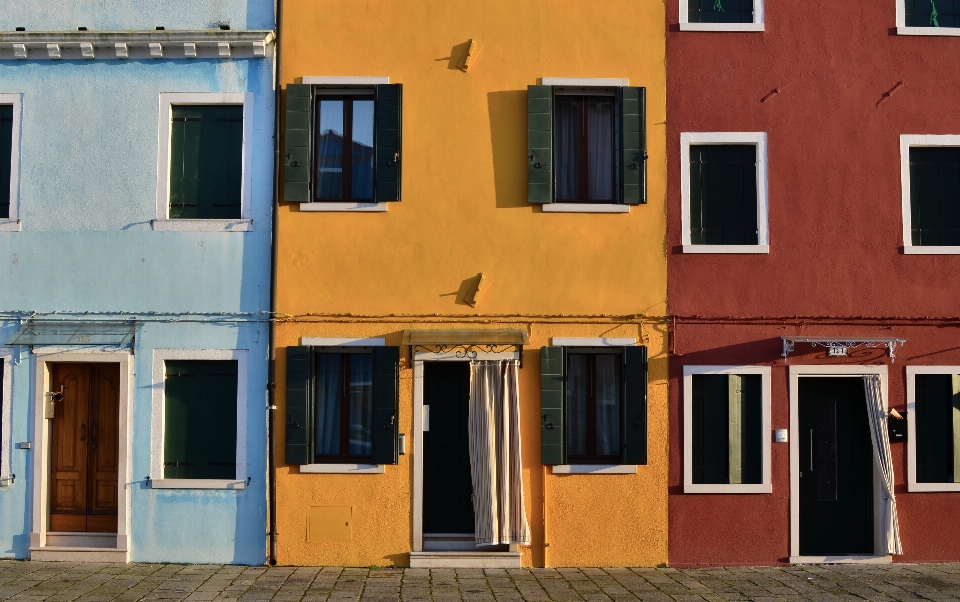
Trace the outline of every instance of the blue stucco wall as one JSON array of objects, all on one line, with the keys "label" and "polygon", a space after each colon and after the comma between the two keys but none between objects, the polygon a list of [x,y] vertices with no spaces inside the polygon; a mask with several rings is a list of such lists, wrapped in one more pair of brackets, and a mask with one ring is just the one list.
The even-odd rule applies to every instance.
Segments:
[{"label": "blue stucco wall", "polygon": [[[99,316],[134,314],[144,319],[135,344],[132,459],[131,560],[139,561],[224,562],[259,564],[265,560],[266,506],[266,396],[269,324],[255,322],[257,312],[269,310],[274,134],[273,59],[185,60],[3,61],[0,65],[0,93],[23,93],[20,232],[0,232],[0,317],[6,312],[108,312]],[[151,490],[141,480],[150,473],[152,358],[154,349],[249,349],[247,459],[251,485],[243,491]],[[150,223],[156,216],[159,93],[164,92],[253,92],[254,112],[252,195],[253,232],[153,232]],[[249,0],[55,1],[11,0],[0,13],[0,30],[75,30],[79,24],[94,29],[197,29],[228,21],[234,29],[273,29],[273,3]],[[18,476],[14,485],[0,488],[0,556],[27,557],[31,524],[31,450],[11,449],[11,471]],[[33,355],[21,346],[13,375],[11,444],[33,439]],[[204,314],[190,322],[156,318],[153,312]],[[239,320],[204,324],[205,313],[244,314]],[[17,329],[16,321],[0,321],[0,347]]]}]

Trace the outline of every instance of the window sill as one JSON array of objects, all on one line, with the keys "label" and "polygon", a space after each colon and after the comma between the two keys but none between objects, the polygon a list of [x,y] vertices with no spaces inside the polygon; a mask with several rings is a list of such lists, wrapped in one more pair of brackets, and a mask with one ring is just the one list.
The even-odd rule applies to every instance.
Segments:
[{"label": "window sill", "polygon": [[908,492],[960,492],[960,483],[926,483],[908,482]]},{"label": "window sill", "polygon": [[684,494],[767,494],[772,493],[772,485],[768,483],[766,484],[698,484],[684,483]]},{"label": "window sill", "polygon": [[225,220],[217,219],[153,219],[151,224],[154,231],[177,232],[241,232],[254,231],[253,219],[229,219]]},{"label": "window sill", "polygon": [[556,465],[552,466],[552,474],[636,474],[637,470],[637,465],[598,465],[576,464],[570,464],[568,465]]},{"label": "window sill", "polygon": [[960,36],[960,28],[921,27],[897,27],[897,35],[918,36]]},{"label": "window sill", "polygon": [[902,252],[906,255],[960,255],[960,246],[904,246]]},{"label": "window sill", "polygon": [[378,203],[371,202],[367,203],[347,202],[313,202],[311,203],[300,203],[299,207],[301,212],[386,212],[388,203],[384,202]]},{"label": "window sill", "polygon": [[701,245],[683,244],[682,249],[683,253],[700,254],[769,254],[769,245]]},{"label": "window sill", "polygon": [[368,464],[309,464],[307,465],[300,465],[300,474],[384,474],[384,465]]},{"label": "window sill", "polygon": [[679,31],[719,32],[764,32],[764,23],[679,23]]},{"label": "window sill", "polygon": [[21,219],[9,219],[5,218],[0,220],[0,232],[17,232],[21,231]]},{"label": "window sill", "polygon": [[542,212],[561,213],[630,213],[630,205],[618,204],[569,203],[556,202],[542,204]]},{"label": "window sill", "polygon": [[208,479],[150,479],[150,487],[153,489],[192,489],[215,490],[242,490],[246,488],[246,482],[242,480]]}]

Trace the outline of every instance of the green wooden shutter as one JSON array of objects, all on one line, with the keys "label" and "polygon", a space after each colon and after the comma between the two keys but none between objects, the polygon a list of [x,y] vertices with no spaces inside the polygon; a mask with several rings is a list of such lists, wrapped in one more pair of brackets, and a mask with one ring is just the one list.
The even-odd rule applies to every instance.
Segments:
[{"label": "green wooden shutter", "polygon": [[541,376],[540,398],[541,416],[541,463],[545,465],[559,465],[566,464],[565,426],[565,355],[563,347],[547,346],[541,348],[540,356],[541,364],[540,368]]},{"label": "green wooden shutter", "polygon": [[237,219],[241,217],[243,107],[238,105],[174,105],[172,109],[170,167],[169,218],[174,219]]},{"label": "green wooden shutter", "polygon": [[194,105],[172,106],[169,208],[168,215],[170,219],[194,219],[198,217],[199,203],[199,186],[201,115],[200,109]]},{"label": "green wooden shutter", "polygon": [[728,403],[729,387],[727,375],[700,374],[692,376],[692,424],[693,482],[697,484],[727,484],[729,479],[728,421],[729,417]]},{"label": "green wooden shutter", "polygon": [[645,91],[645,87],[621,87],[619,91],[620,114],[619,133],[621,155],[619,159],[621,189],[620,194],[621,202],[630,205],[646,203],[646,173],[647,169]]},{"label": "green wooden shutter", "polygon": [[743,409],[741,395],[741,377],[737,375],[728,375],[728,386],[728,480],[728,484],[742,484],[742,458],[743,454],[742,441],[742,431]]},{"label": "green wooden shutter", "polygon": [[286,118],[284,144],[284,200],[290,202],[309,202],[313,200],[311,192],[312,112],[313,108],[312,95],[312,86],[307,84],[288,84],[286,96]]},{"label": "green wooden shutter", "polygon": [[375,87],[376,94],[375,115],[375,176],[374,199],[377,202],[401,201],[402,123],[402,84],[380,84]]},{"label": "green wooden shutter", "polygon": [[532,85],[528,87],[528,202],[539,204],[553,203],[552,136],[552,127],[553,91],[552,86]]},{"label": "green wooden shutter", "polygon": [[10,218],[10,199],[12,156],[12,143],[13,109],[12,105],[0,105],[0,218]]},{"label": "green wooden shutter", "polygon": [[646,346],[630,346],[624,348],[624,427],[623,464],[647,465],[648,458],[648,359]]},{"label": "green wooden shutter", "polygon": [[285,460],[287,464],[309,464],[314,462],[313,451],[313,419],[315,387],[314,382],[314,354],[312,348],[307,346],[291,346],[287,348],[286,371],[286,449]]},{"label": "green wooden shutter", "polygon": [[188,409],[191,402],[190,395],[190,381],[196,377],[182,362],[165,361],[164,402],[164,425],[163,475],[154,478],[189,478],[193,476],[190,470],[195,462],[189,455],[188,449],[187,426],[189,420]]},{"label": "green wooden shutter", "polygon": [[398,464],[399,457],[399,347],[395,346],[373,348],[373,454],[372,463],[377,464]]}]

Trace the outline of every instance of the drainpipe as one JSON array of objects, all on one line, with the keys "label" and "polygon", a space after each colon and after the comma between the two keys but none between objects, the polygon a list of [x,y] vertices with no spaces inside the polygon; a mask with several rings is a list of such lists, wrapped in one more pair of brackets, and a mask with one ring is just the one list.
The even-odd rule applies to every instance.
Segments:
[{"label": "drainpipe", "polygon": [[281,42],[282,0],[276,0],[275,11],[275,104],[274,169],[274,185],[271,211],[272,217],[271,266],[269,348],[267,397],[268,415],[268,509],[269,518],[268,527],[268,564],[272,566],[277,565],[276,542],[276,495],[275,420],[276,409],[275,354],[276,333],[274,317],[276,309],[277,261],[280,157],[281,153],[280,138],[281,76]]}]

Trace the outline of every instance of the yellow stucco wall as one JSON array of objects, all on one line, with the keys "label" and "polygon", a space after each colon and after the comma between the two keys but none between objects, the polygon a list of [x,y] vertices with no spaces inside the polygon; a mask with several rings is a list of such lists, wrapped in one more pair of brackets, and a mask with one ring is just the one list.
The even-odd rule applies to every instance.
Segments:
[{"label": "yellow stucco wall", "polygon": [[[309,213],[282,202],[278,217],[277,311],[292,318],[277,325],[277,505],[278,561],[283,564],[407,565],[412,535],[412,454],[379,475],[308,475],[284,464],[285,350],[304,336],[380,336],[398,346],[404,328],[521,328],[531,333],[520,375],[524,489],[534,545],[522,548],[524,565],[654,565],[667,560],[667,365],[663,317],[666,298],[665,201],[664,4],[629,0],[475,0],[284,0],[281,76],[286,85],[306,76],[386,76],[403,86],[403,199],[384,213]],[[526,202],[526,87],[543,77],[618,77],[647,88],[648,202],[624,214],[549,214]],[[649,463],[633,475],[553,476],[539,464],[539,348],[555,336],[635,336],[650,346]],[[309,506],[354,506],[352,542],[308,543],[306,514]],[[402,352],[400,426],[411,452],[413,391],[409,349]],[[451,67],[453,49],[472,38],[484,44],[478,59],[467,74]],[[476,309],[462,303],[465,284],[479,272],[487,274],[491,284]]]}]

